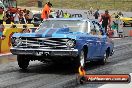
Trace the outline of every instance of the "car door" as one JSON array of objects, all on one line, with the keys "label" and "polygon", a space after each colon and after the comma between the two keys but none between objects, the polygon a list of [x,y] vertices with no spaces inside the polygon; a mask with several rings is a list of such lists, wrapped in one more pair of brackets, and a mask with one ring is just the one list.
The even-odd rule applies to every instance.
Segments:
[{"label": "car door", "polygon": [[[91,33],[89,33],[87,41],[89,51],[88,49],[88,57],[89,59],[96,58],[98,54],[98,50],[97,41],[97,35],[95,35]],[[88,31],[89,29],[90,31],[94,29],[95,29],[95,27],[93,23],[91,22],[89,23],[88,21],[88,27],[89,25],[88,29],[89,27]]]},{"label": "car door", "polygon": [[101,52],[101,49],[103,41],[102,39],[102,35],[100,33],[100,28],[98,24],[98,22],[94,21],[93,20],[94,27],[97,33],[96,38],[96,42],[97,50],[96,57],[100,57],[101,55],[100,56]]},{"label": "car door", "polygon": [[102,37],[100,50],[101,52],[100,51],[100,56],[104,56],[104,55],[106,49],[107,37],[108,36],[104,35]]},{"label": "car door", "polygon": [[106,43],[105,43],[107,39],[107,36],[105,34],[101,34],[101,29],[102,31],[100,24],[98,22],[94,22],[94,25],[97,31],[99,32],[97,38],[98,36],[97,40],[97,44],[98,50],[97,49],[98,54],[98,58],[99,57],[103,56],[105,49],[106,45],[105,47]]}]

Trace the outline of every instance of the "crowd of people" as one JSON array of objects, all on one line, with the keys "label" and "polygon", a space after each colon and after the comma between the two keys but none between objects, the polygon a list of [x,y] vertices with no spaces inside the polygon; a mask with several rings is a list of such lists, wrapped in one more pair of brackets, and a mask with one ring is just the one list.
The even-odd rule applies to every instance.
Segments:
[{"label": "crowd of people", "polygon": [[[0,7],[0,38],[3,39],[6,37],[3,35],[4,28],[5,28],[3,24],[5,22],[7,24],[13,24],[11,23],[18,24],[30,24],[32,20],[33,16],[33,13],[31,11],[24,9],[25,10],[18,9],[14,11],[13,11],[9,9],[6,11],[5,12],[3,7]],[[15,25],[10,26],[13,28],[15,28]],[[25,32],[25,31],[26,30],[22,31]],[[25,29],[27,28],[26,26]]]},{"label": "crowd of people", "polygon": [[24,9],[25,10],[18,9],[14,12],[13,12],[10,10],[4,11],[4,10],[1,6],[0,9],[0,24],[4,24],[3,23],[5,20],[6,24],[11,24],[13,22],[15,24],[24,24],[31,23],[33,17],[33,13],[31,11]]},{"label": "crowd of people", "polygon": [[[10,11],[12,10],[7,10],[5,13],[4,8],[0,7],[0,36],[2,36],[3,28],[4,30],[3,22],[5,22],[7,24],[11,24],[13,22],[15,24],[30,24],[32,20],[33,17],[33,13],[31,11],[24,9],[25,10],[18,9],[14,12]],[[108,29],[109,26],[110,28],[111,20],[111,16],[109,15],[109,11],[107,10],[105,10],[105,13],[100,15],[99,10],[98,8],[95,12],[93,12],[93,8],[90,8],[91,15],[92,13],[96,20],[97,19],[98,19],[104,29],[105,33],[107,33]],[[53,15],[54,17],[54,13],[56,14],[55,18],[61,18],[59,17],[61,16],[58,10],[57,12],[52,11],[51,8],[53,6],[51,2],[47,2],[44,6],[42,10],[41,17],[42,21],[43,20],[50,18],[54,18]],[[67,12],[63,13],[63,18],[69,18],[72,16],[66,11]],[[122,15],[121,12],[120,14]],[[27,28],[26,26],[25,28]],[[28,31],[29,33],[29,30]]]}]

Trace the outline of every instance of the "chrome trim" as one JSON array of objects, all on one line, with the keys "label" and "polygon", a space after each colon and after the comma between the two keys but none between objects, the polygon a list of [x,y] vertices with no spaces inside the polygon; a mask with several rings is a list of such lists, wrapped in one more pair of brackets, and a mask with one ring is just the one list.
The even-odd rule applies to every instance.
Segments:
[{"label": "chrome trim", "polygon": [[26,48],[16,48],[12,47],[10,50],[12,54],[17,55],[29,55],[42,56],[46,56],[44,55],[49,56],[61,56],[65,57],[63,56],[77,57],[78,55],[78,49],[72,49],[74,48],[68,49],[47,49],[49,48],[45,49],[40,48],[42,49],[38,48],[39,49]]},{"label": "chrome trim", "polygon": [[13,49],[18,50],[22,50],[26,51],[27,50],[31,50],[36,51],[34,50],[41,51],[79,51],[76,49],[66,49],[68,50],[64,49],[37,49],[25,48],[27,49],[23,48],[13,48],[12,46],[11,51]]},{"label": "chrome trim", "polygon": [[25,48],[23,47],[27,48],[25,47],[30,48],[36,47],[34,48],[41,48],[39,47],[44,48],[45,46],[45,49],[49,48],[54,49],[63,48],[63,49],[67,48],[66,43],[69,39],[63,39],[49,38],[22,38],[22,45],[16,47],[21,48],[21,47]]}]

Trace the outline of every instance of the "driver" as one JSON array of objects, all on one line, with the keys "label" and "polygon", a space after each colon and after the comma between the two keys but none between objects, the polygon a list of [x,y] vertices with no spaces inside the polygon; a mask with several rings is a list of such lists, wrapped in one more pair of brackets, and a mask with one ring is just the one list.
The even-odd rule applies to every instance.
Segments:
[{"label": "driver", "polygon": [[97,35],[97,32],[95,28],[91,30],[91,34],[93,35]]}]

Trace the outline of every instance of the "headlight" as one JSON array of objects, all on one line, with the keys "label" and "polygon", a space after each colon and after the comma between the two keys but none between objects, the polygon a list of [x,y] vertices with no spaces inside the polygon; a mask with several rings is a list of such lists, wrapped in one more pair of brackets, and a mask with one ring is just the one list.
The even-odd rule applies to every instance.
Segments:
[{"label": "headlight", "polygon": [[12,45],[14,46],[18,46],[22,44],[22,40],[19,38],[12,38]]},{"label": "headlight", "polygon": [[74,46],[75,42],[72,40],[68,40],[66,44],[68,48],[69,46],[70,48]]}]

